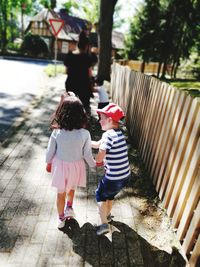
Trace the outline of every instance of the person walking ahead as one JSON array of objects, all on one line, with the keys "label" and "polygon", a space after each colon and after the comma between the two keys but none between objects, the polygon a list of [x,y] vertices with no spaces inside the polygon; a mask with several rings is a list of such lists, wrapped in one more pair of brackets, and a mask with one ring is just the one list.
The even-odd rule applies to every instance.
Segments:
[{"label": "person walking ahead", "polygon": [[109,231],[109,227],[108,222],[110,222],[112,217],[111,212],[114,198],[124,186],[126,186],[128,182],[130,174],[130,170],[127,150],[127,146],[123,134],[119,128],[119,122],[124,116],[122,109],[114,103],[111,103],[102,109],[97,109],[97,113],[100,114],[100,122],[102,130],[106,132],[102,136],[101,141],[92,141],[92,148],[98,148],[99,150],[96,156],[97,167],[104,165],[105,167],[105,174],[103,178],[99,183],[98,187],[96,191],[96,199],[98,204],[101,221],[101,225],[97,228],[97,235],[101,235],[106,233]]},{"label": "person walking ahead", "polygon": [[[73,207],[74,194],[77,186],[84,187],[86,186],[86,177],[85,160],[91,168],[97,166],[92,155],[91,142],[91,137],[89,131],[85,129],[87,122],[87,115],[80,100],[75,96],[68,96],[62,98],[61,104],[58,108],[58,112],[55,112],[57,129],[53,130],[49,140],[46,155],[47,171],[51,172],[52,176],[52,186],[57,188],[57,199],[58,223],[58,228],[64,227],[66,218],[74,216]],[[68,196],[67,203],[65,206],[66,198],[66,194]]]},{"label": "person walking ahead", "polygon": [[89,40],[87,36],[86,36],[84,32],[81,32],[79,38],[78,46],[78,50],[71,52],[70,52],[65,56],[64,60],[64,64],[66,67],[67,78],[65,84],[66,91],[71,91],[73,92],[79,97],[83,104],[87,112],[90,112],[90,99],[93,95],[92,90],[93,92],[93,87],[91,77],[92,79],[92,59],[90,55],[88,54],[89,44]]}]

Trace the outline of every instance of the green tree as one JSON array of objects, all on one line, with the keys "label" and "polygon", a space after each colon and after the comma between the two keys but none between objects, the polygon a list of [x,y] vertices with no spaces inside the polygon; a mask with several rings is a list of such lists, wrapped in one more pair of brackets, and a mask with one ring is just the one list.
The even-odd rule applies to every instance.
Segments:
[{"label": "green tree", "polygon": [[49,8],[52,9],[56,8],[57,2],[56,0],[40,0],[40,2],[45,8]]},{"label": "green tree", "polygon": [[75,0],[70,0],[63,4],[63,5],[66,9],[70,15],[72,15],[80,17],[89,21],[93,24],[96,23],[99,17],[99,5],[100,5],[98,0],[87,0],[78,2]]},{"label": "green tree", "polygon": [[191,47],[194,45],[195,36],[196,20],[196,11],[193,5],[192,1],[188,0],[183,1],[179,0],[169,0],[166,9],[163,10],[163,14],[164,26],[162,30],[162,43],[160,55],[160,64],[163,63],[162,79],[163,77],[164,79],[168,63],[169,64],[172,64],[172,70],[171,74],[175,77],[176,71],[180,61],[180,58],[188,58],[189,56]]},{"label": "green tree", "polygon": [[[76,0],[70,0],[63,4],[63,5],[71,16],[72,15],[78,16],[89,21],[94,25],[97,21],[98,23],[100,12],[100,1],[98,0],[89,0],[81,1],[77,2]],[[120,6],[119,4],[115,6],[114,18],[114,22],[113,27],[114,28],[120,27],[124,21],[124,20],[120,18],[119,14],[121,9],[121,4]]]},{"label": "green tree", "polygon": [[162,76],[164,79],[168,63],[172,65],[171,75],[175,77],[177,68],[181,58],[188,58],[191,50],[198,38],[198,33],[199,7],[199,0],[193,0],[195,1],[187,0],[184,1],[180,0],[146,0],[134,19],[133,20],[131,26],[131,34],[128,40],[129,56],[142,59],[144,63],[150,60],[159,61],[158,77],[160,73],[161,65],[163,65]]},{"label": "green tree", "polygon": [[[35,1],[27,0],[1,0],[0,3],[0,38],[1,42],[0,46],[2,51],[5,53],[8,42],[13,40],[15,36],[13,36],[14,32],[19,35],[19,29],[18,31],[16,30],[17,26],[17,24],[13,21],[17,21],[17,17],[21,12],[21,16],[22,18],[24,13],[25,14],[29,13],[32,7],[32,3]],[[22,30],[23,28],[23,23],[22,24]],[[22,20],[20,21],[23,22]]]},{"label": "green tree", "polygon": [[159,51],[158,50],[160,45],[159,40],[160,16],[160,7],[159,0],[148,0],[143,4],[138,11],[131,24],[131,35],[127,41],[127,45],[129,48],[129,57],[139,59],[143,61],[143,63],[141,71],[143,72],[145,63],[150,61],[155,60],[157,54],[157,60]]}]

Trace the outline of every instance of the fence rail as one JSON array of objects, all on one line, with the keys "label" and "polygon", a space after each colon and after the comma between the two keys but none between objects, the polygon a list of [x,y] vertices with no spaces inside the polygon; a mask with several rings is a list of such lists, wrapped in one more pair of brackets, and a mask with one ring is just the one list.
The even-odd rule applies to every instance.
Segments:
[{"label": "fence rail", "polygon": [[[124,65],[129,66],[132,70],[137,71],[141,71],[143,68],[143,72],[145,73],[157,75],[158,70],[159,66],[159,63],[157,62],[153,62],[145,63],[143,66],[143,62],[138,60],[117,60],[116,62],[120,64],[120,65]],[[171,76],[172,65],[168,64],[166,67],[166,73]],[[162,73],[163,69],[163,64],[161,64],[160,73]]]},{"label": "fence rail", "polygon": [[141,73],[132,71],[129,67],[114,63],[112,71],[110,92],[112,99],[122,107],[126,113],[127,124],[129,132],[137,147],[141,157],[163,204],[172,220],[173,227],[177,229],[177,235],[182,244],[183,249],[189,261],[191,267],[197,266],[200,262],[200,237],[199,233],[200,227],[200,104],[199,99],[193,98],[163,82],[153,77],[145,75]]}]

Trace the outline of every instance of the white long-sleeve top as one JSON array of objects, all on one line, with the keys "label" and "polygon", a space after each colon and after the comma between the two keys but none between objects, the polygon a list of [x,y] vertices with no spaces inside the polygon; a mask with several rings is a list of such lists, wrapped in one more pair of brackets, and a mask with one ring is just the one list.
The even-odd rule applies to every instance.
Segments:
[{"label": "white long-sleeve top", "polygon": [[50,137],[48,144],[46,155],[46,163],[51,163],[52,160],[55,155],[58,159],[68,162],[72,162],[77,161],[83,159],[87,162],[90,167],[95,167],[96,165],[95,161],[92,155],[91,141],[91,137],[89,131],[85,129],[81,128],[83,129],[76,129],[71,131],[62,129],[54,129]]},{"label": "white long-sleeve top", "polygon": [[102,84],[102,86],[98,86],[97,88],[99,96],[99,102],[102,103],[109,102],[109,98],[105,88]]}]

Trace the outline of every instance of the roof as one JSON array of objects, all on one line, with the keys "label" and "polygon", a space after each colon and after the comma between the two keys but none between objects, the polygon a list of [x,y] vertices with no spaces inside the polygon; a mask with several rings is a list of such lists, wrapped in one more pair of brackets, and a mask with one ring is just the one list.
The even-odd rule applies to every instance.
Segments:
[{"label": "roof", "polygon": [[[50,19],[60,19],[64,20],[65,24],[64,26],[58,34],[57,38],[70,41],[71,40],[78,41],[78,38],[79,34],[83,28],[87,28],[91,23],[90,23],[86,20],[68,15],[65,9],[61,9],[58,13],[53,10],[45,8],[44,8],[36,15],[30,19],[30,22],[39,22],[46,21],[49,25],[50,26],[49,20]],[[50,27],[50,31],[53,33]]]},{"label": "roof", "polygon": [[[125,39],[123,33],[118,32],[116,31],[112,31],[112,48],[117,49],[124,49],[125,47],[124,43]],[[89,36],[91,44],[93,45],[91,46],[98,47],[98,42],[97,33],[95,32],[91,32]]]},{"label": "roof", "polygon": [[91,23],[88,21],[77,17],[71,16],[67,13],[66,9],[60,9],[60,11],[58,13],[61,19],[63,19],[65,23],[65,25],[67,32],[78,34],[83,30],[81,29],[89,29],[87,28],[91,27]]},{"label": "roof", "polygon": [[124,45],[125,41],[124,34],[120,32],[114,31],[112,31],[112,47],[118,49],[124,49],[125,47],[125,43]]}]

